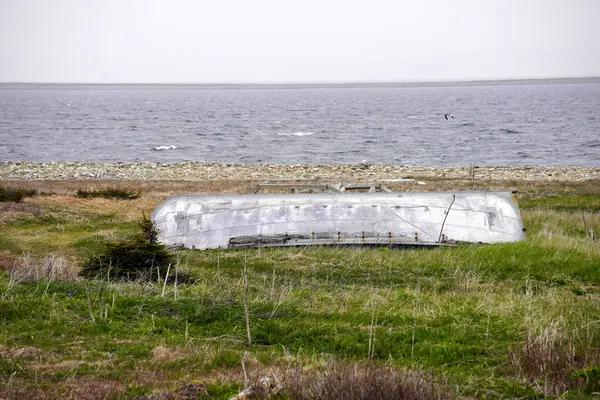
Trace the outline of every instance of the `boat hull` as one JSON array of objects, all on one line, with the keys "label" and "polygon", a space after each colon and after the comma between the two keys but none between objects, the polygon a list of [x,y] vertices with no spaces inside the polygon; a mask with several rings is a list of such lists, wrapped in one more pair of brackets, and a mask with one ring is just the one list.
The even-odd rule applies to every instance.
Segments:
[{"label": "boat hull", "polygon": [[460,242],[483,243],[500,243],[521,241],[526,237],[514,193],[507,191],[469,192],[379,193],[267,194],[243,195],[181,195],[170,198],[156,208],[151,218],[159,231],[159,241],[166,245],[197,249],[238,248],[277,246],[342,245],[382,245],[435,246]]}]

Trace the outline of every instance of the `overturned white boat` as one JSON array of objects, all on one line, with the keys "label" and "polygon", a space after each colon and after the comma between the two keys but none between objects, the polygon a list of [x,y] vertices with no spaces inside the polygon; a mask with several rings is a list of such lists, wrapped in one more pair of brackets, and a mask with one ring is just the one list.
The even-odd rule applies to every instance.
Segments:
[{"label": "overturned white boat", "polygon": [[379,245],[383,246],[406,245],[438,246],[461,242],[486,243],[516,242],[524,240],[525,236],[515,192],[505,191],[482,192],[362,193],[276,194],[224,195],[181,195],[169,198],[155,209],[151,217],[159,232],[159,240],[165,245],[199,249],[326,245]]}]

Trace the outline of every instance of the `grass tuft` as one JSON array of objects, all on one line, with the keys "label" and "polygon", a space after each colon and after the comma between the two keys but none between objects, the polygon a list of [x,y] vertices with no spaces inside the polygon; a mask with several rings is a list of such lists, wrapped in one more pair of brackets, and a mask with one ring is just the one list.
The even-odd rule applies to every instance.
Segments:
[{"label": "grass tuft", "polygon": [[511,353],[512,362],[522,376],[534,385],[539,387],[546,396],[559,396],[578,385],[578,381],[571,379],[577,371],[595,365],[600,359],[600,349],[576,344],[573,332],[567,333],[565,329],[558,321],[554,320],[544,327],[536,330],[528,324],[521,350]]},{"label": "grass tuft", "polygon": [[421,373],[408,370],[397,370],[390,367],[376,366],[369,363],[359,363],[343,364],[328,365],[323,371],[316,373],[304,373],[299,370],[284,379],[284,391],[291,399],[298,400],[320,399],[325,400],[366,400],[373,399],[388,400],[409,399],[413,400],[426,399],[441,399],[452,398],[449,394],[440,390],[436,384]]},{"label": "grass tuft", "polygon": [[63,282],[76,281],[79,271],[79,267],[73,262],[66,257],[61,255],[51,255],[42,260],[36,258],[29,254],[24,254],[16,260],[12,262],[8,269],[10,273],[10,282],[13,284],[21,282],[34,282],[42,279],[46,279],[50,282]]}]

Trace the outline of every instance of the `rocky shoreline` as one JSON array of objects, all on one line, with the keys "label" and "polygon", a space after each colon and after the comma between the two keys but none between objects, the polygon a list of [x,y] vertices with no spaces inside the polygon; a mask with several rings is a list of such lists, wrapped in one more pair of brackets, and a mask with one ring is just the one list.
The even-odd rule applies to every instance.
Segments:
[{"label": "rocky shoreline", "polygon": [[340,179],[358,181],[415,177],[426,178],[469,179],[472,173],[479,180],[556,181],[578,181],[594,179],[600,179],[600,168],[539,166],[481,166],[450,167],[446,168],[392,165],[366,165],[360,164],[348,165],[300,164],[285,165],[269,164],[223,164],[188,162],[173,164],[149,163],[117,163],[111,164],[66,162],[44,163],[18,162],[0,162],[0,180],[75,180],[79,179],[128,180],[257,180],[280,179]]}]

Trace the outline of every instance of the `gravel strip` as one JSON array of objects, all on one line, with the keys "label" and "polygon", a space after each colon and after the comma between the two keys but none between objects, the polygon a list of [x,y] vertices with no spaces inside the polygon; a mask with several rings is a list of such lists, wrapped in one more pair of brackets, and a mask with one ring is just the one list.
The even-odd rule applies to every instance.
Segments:
[{"label": "gravel strip", "polygon": [[477,179],[533,181],[577,181],[593,179],[600,179],[600,168],[535,166],[462,167],[452,168],[423,167],[391,165],[341,165],[307,164],[280,165],[274,164],[221,164],[188,162],[175,164],[145,163],[120,163],[110,164],[59,162],[51,163],[8,162],[0,162],[0,180],[57,180],[90,179],[157,180],[257,180],[280,179],[340,179],[358,181],[415,177],[420,178],[433,178],[468,179],[473,170]]}]

